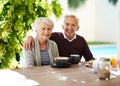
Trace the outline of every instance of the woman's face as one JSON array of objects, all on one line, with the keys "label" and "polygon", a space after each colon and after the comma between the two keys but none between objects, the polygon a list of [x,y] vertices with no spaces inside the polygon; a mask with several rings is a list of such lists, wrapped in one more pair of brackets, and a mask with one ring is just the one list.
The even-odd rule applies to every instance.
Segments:
[{"label": "woman's face", "polygon": [[49,25],[45,23],[41,22],[38,27],[36,31],[40,39],[45,40],[49,39],[49,38],[51,35],[52,31],[52,27]]}]

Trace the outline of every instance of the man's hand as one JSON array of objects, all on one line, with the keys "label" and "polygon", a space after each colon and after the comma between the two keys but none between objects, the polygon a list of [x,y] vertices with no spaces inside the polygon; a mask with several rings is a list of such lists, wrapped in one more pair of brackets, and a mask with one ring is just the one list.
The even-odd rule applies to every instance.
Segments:
[{"label": "man's hand", "polygon": [[87,67],[91,67],[92,69],[93,60],[90,60],[86,62],[85,66]]},{"label": "man's hand", "polygon": [[34,40],[32,36],[28,36],[26,40],[24,41],[23,46],[24,49],[27,50],[31,48],[31,46],[34,46]]}]

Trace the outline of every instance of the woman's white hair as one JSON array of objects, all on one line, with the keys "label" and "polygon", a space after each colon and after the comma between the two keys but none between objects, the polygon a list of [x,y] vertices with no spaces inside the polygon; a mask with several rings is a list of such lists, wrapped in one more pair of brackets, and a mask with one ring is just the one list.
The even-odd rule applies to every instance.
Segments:
[{"label": "woman's white hair", "polygon": [[50,25],[51,29],[52,28],[54,27],[54,23],[53,22],[50,18],[44,17],[40,17],[36,19],[35,22],[31,24],[32,29],[33,29],[35,32],[37,28],[38,29],[40,23],[43,22],[41,23],[45,23],[49,25]]}]

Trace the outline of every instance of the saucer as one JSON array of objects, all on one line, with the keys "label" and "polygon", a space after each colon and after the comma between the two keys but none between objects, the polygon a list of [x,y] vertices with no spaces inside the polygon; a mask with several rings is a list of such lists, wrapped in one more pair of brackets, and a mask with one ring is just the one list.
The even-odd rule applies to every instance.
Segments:
[{"label": "saucer", "polygon": [[54,64],[51,65],[51,67],[62,68],[67,68],[71,67],[71,63],[67,63],[69,64],[62,66],[64,65],[61,65],[59,66],[54,63]]}]

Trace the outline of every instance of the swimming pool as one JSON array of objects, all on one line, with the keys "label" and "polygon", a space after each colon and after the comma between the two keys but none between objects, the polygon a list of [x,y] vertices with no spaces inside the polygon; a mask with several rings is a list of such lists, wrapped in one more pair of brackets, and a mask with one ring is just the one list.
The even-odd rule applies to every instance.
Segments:
[{"label": "swimming pool", "polygon": [[116,46],[114,45],[97,45],[95,46],[89,46],[92,53],[94,57],[107,56],[116,56],[116,52],[117,54],[116,50]]}]

